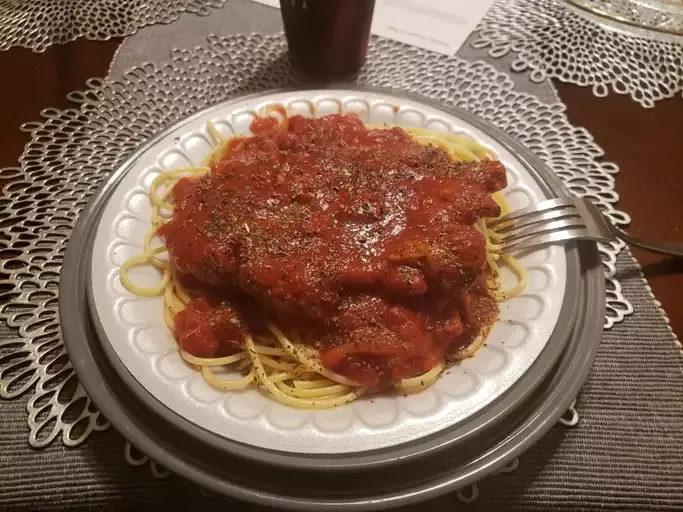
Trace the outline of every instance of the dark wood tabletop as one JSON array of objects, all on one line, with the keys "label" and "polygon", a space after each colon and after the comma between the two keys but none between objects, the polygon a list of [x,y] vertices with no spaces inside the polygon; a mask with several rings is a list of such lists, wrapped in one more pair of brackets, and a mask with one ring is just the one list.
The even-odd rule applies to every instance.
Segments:
[{"label": "dark wood tabletop", "polygon": [[[654,109],[644,109],[629,98],[612,93],[606,98],[595,98],[590,89],[556,82],[561,98],[568,108],[570,122],[588,129],[605,152],[605,158],[621,167],[615,184],[620,197],[618,207],[632,216],[630,231],[634,235],[662,241],[683,242],[683,122],[683,100],[679,97],[659,102]],[[3,135],[0,147],[0,167],[15,166],[29,137],[17,129],[22,122],[39,120],[39,111],[49,107],[65,108],[72,106],[65,97],[68,92],[83,88],[86,78],[105,76],[114,53],[121,41],[117,39],[104,42],[93,42],[82,39],[66,45],[53,46],[40,55],[17,47],[0,53],[0,96],[1,100],[0,131]],[[641,264],[656,297],[662,302],[675,333],[683,334],[683,260],[673,260],[635,249],[633,253]]]}]

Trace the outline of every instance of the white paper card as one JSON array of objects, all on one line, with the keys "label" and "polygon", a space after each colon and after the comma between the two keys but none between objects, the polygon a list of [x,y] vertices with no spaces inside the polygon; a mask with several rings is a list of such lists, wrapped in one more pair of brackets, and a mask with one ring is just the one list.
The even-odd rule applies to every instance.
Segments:
[{"label": "white paper card", "polygon": [[448,55],[452,55],[461,47],[491,6],[495,0],[378,0],[373,18],[372,33],[376,35]]},{"label": "white paper card", "polygon": [[280,8],[279,0],[252,0],[252,1],[263,4],[268,6]]}]

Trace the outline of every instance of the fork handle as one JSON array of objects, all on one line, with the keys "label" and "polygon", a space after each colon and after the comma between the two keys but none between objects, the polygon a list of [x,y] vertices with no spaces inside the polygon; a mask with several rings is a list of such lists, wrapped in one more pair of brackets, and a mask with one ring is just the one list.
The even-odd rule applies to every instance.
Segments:
[{"label": "fork handle", "polygon": [[641,240],[630,235],[624,231],[614,226],[615,235],[631,245],[656,253],[677,257],[683,257],[683,244],[667,243],[654,243]]}]

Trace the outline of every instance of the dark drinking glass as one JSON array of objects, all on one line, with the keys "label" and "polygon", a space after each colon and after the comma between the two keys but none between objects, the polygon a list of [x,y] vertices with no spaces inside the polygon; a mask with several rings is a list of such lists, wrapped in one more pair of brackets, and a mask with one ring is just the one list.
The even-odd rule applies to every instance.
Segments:
[{"label": "dark drinking glass", "polygon": [[322,79],[347,79],[358,73],[365,60],[375,2],[374,0],[280,0],[285,32],[289,48],[289,59],[295,69],[313,78]]}]

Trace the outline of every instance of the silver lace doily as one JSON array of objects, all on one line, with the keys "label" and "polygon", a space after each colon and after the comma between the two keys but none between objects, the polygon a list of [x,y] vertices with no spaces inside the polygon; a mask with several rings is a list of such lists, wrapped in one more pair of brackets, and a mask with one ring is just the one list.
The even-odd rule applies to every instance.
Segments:
[{"label": "silver lace doily", "polygon": [[208,15],[212,9],[222,6],[226,0],[91,0],[0,0],[0,52],[14,46],[31,49],[36,52],[43,52],[49,45],[69,42],[83,36],[91,40],[106,40],[113,37],[123,37],[133,34],[141,27],[157,23],[169,23],[176,20],[184,11],[201,15]]},{"label": "silver lace doily", "polygon": [[[0,245],[1,297],[0,318],[15,332],[14,338],[0,341],[0,398],[11,399],[28,393],[29,445],[42,448],[59,436],[67,446],[82,443],[92,431],[108,427],[77,381],[60,336],[56,289],[63,253],[78,216],[99,184],[135,148],[166,127],[200,109],[240,93],[253,92],[295,83],[285,57],[286,43],[280,34],[267,36],[210,37],[208,46],[174,52],[173,58],[162,66],[147,64],[132,69],[119,81],[88,80],[87,89],[67,95],[80,107],[66,110],[48,109],[41,112],[43,120],[21,126],[32,138],[20,159],[20,166],[0,170],[0,180],[12,180],[0,202]],[[545,104],[532,95],[516,92],[511,78],[483,62],[470,62],[455,56],[447,57],[380,38],[372,44],[359,82],[415,92],[473,112],[514,136],[548,163],[575,194],[595,200],[616,225],[628,224],[629,216],[613,208],[618,198],[614,190],[615,165],[600,161],[603,153],[586,130],[569,125],[563,104]],[[632,312],[632,305],[624,298],[615,275],[616,257],[624,245],[617,243],[600,246],[608,286],[606,330]],[[147,458],[126,446],[126,459],[135,466],[147,463]],[[579,417],[572,406],[561,424],[575,426]],[[154,465],[153,471],[163,477],[166,471]]]},{"label": "silver lace doily", "polygon": [[648,29],[680,35],[683,35],[683,3],[678,0],[564,0],[578,7],[613,20]]},{"label": "silver lace doily", "polygon": [[620,94],[627,94],[644,107],[651,108],[659,100],[672,97],[683,90],[683,37],[670,40],[658,37],[655,32],[637,35],[589,18],[568,4],[553,0],[501,0],[494,5],[479,26],[471,44],[477,48],[487,48],[490,57],[499,58],[512,52],[516,56],[510,68],[516,72],[530,72],[531,80],[539,82],[548,77],[583,86],[591,86],[595,96],[604,97],[611,90]]}]

